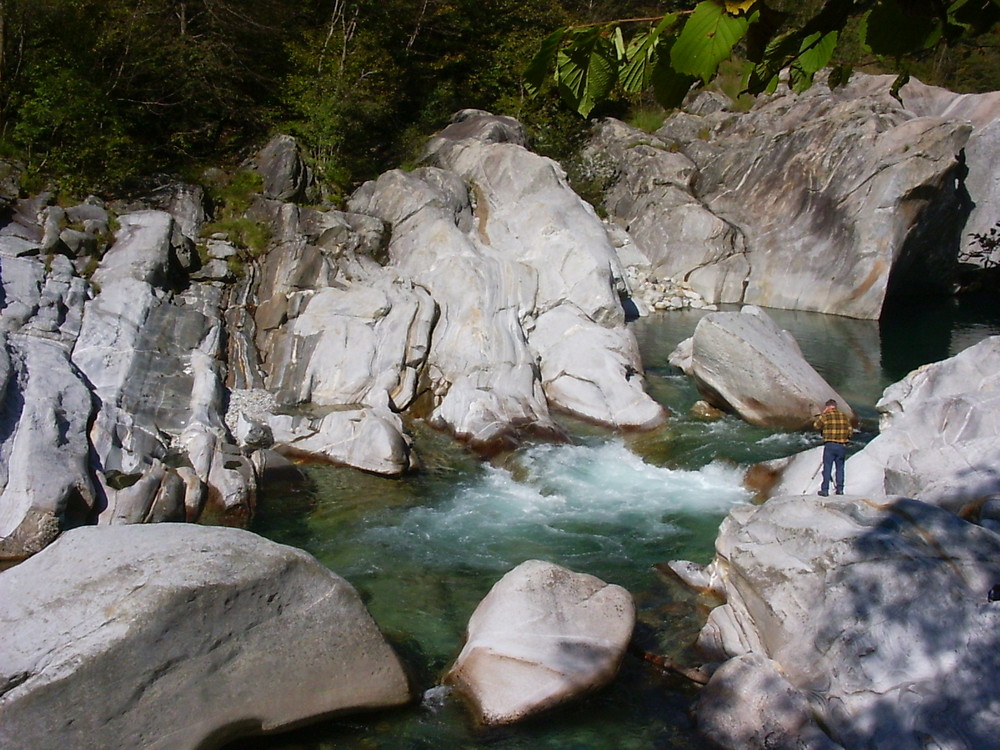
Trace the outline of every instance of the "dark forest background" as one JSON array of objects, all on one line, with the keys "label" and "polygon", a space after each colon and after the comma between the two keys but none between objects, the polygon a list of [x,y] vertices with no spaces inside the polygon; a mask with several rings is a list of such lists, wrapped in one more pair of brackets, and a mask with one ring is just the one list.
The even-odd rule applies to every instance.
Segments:
[{"label": "dark forest background", "polygon": [[[293,133],[309,152],[315,170],[336,197],[387,168],[411,163],[420,144],[458,109],[472,107],[515,116],[527,126],[535,150],[561,159],[572,153],[587,125],[551,92],[530,99],[524,92],[523,72],[542,39],[557,26],[618,18],[646,18],[693,3],[587,0],[0,0],[0,157],[21,161],[24,192],[48,188],[68,193],[123,191],[134,177],[163,172],[194,180],[206,165],[235,166],[275,132]],[[912,76],[962,92],[1000,89],[1000,40],[995,31],[906,61]],[[647,119],[656,105],[639,98],[606,102],[592,114]],[[858,69],[878,70],[880,63],[847,43],[839,54]],[[769,2],[803,19],[822,2]]]}]

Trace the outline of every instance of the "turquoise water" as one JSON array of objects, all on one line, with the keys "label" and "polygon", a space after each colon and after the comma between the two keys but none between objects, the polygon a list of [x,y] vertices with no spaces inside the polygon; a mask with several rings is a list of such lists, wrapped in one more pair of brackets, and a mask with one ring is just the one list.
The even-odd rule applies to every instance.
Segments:
[{"label": "turquoise water", "polygon": [[[515,727],[485,731],[471,726],[460,703],[437,684],[460,648],[467,618],[495,581],[524,559],[546,559],[627,587],[639,605],[636,648],[696,664],[691,644],[712,602],[700,600],[657,570],[656,565],[674,558],[708,562],[719,522],[733,505],[751,501],[741,484],[742,469],[756,461],[790,454],[817,444],[814,435],[770,432],[729,417],[709,423],[687,415],[699,394],[666,360],[677,343],[691,334],[702,313],[678,311],[633,323],[643,353],[649,392],[675,414],[666,427],[651,433],[622,435],[564,419],[573,440],[568,444],[537,444],[485,463],[419,422],[411,424],[424,469],[399,481],[331,467],[309,467],[310,486],[275,489],[262,499],[255,530],[275,540],[303,548],[353,584],[410,669],[421,702],[403,709],[330,722],[271,738],[240,741],[229,748],[320,750],[330,748],[587,748],[701,748],[688,711],[696,692],[681,679],[666,676],[631,653],[611,686],[576,703]],[[807,359],[849,401],[863,419],[855,449],[874,436],[877,423],[874,405],[885,386],[921,363],[943,358],[1000,330],[1000,318],[952,304],[935,311],[925,305],[890,324],[770,310],[777,323],[794,334]]]}]

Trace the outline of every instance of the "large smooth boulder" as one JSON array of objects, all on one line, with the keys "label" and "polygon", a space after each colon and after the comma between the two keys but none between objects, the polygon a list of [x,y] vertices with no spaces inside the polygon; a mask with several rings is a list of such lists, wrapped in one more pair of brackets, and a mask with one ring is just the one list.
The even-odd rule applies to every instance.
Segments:
[{"label": "large smooth boulder", "polygon": [[[1000,747],[1000,714],[995,710],[1000,674],[996,668],[1000,636],[1000,605],[987,595],[1000,580],[1000,535],[962,520],[948,511],[907,498],[784,496],[761,505],[736,507],[722,524],[710,573],[727,602],[712,611],[699,641],[714,657],[733,657],[751,653],[768,658],[808,702],[821,727],[842,747],[903,750],[933,747],[988,749]],[[737,705],[700,703],[699,716],[709,712],[739,713],[754,694],[729,693]]]},{"label": "large smooth boulder", "polygon": [[699,321],[691,338],[682,342],[670,357],[670,362],[690,376],[707,401],[718,408],[736,413],[748,422],[772,428],[799,429],[809,426],[828,399],[835,399],[845,413],[853,418],[853,412],[847,404],[804,358],[795,339],[758,308],[746,305],[740,312],[717,312],[708,314]]},{"label": "large smooth boulder", "polygon": [[516,567],[497,582],[472,615],[468,625],[466,643],[446,678],[470,703],[479,722],[489,725],[512,723],[599,688],[615,677],[635,624],[634,605],[630,594],[619,586],[611,585],[589,575],[575,573],[553,563],[531,560]]},{"label": "large smooth boulder", "polygon": [[530,349],[525,328],[531,324],[538,285],[537,275],[531,268],[508,259],[474,235],[474,222],[468,188],[455,174],[431,167],[410,172],[393,171],[362,187],[351,199],[351,206],[379,217],[392,227],[388,251],[392,266],[431,293],[439,311],[427,356],[426,377],[432,399],[431,422],[476,445],[487,447],[514,436],[521,430],[556,431],[537,372],[536,354]]},{"label": "large smooth boulder", "polygon": [[399,662],[353,588],[306,554],[240,530],[180,524],[73,529],[32,559],[0,575],[0,626],[5,634],[0,651],[0,745],[9,750],[61,750],[65,748],[130,748],[156,750],[192,750],[233,737],[282,729],[334,714],[404,704],[409,698],[407,679]]},{"label": "large smooth boulder", "polygon": [[[965,504],[1000,491],[1000,357],[1000,337],[990,337],[946,360],[921,367],[887,389],[876,406],[880,414],[880,434],[846,462],[846,489],[852,493],[877,495],[903,494],[957,511]],[[820,459],[816,449],[768,465],[780,477],[771,490],[774,495],[812,492],[817,487]]]},{"label": "large smooth boulder", "polygon": [[820,85],[798,94],[783,88],[776,94],[758,97],[751,111],[743,113],[712,107],[675,113],[652,135],[613,122],[599,127],[585,155],[591,164],[603,165],[610,179],[604,202],[611,219],[628,231],[658,274],[685,280],[708,301],[816,311],[870,319],[878,318],[888,294],[948,289],[955,276],[964,223],[972,207],[962,183],[965,167],[958,156],[970,142],[975,126],[960,113],[941,111],[914,112],[889,96],[889,82],[879,88],[858,85],[832,90]]}]

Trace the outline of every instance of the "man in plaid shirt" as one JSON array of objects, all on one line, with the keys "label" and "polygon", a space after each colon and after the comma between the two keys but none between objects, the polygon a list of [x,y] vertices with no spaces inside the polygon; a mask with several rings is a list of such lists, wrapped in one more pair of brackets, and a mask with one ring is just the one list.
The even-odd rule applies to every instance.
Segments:
[{"label": "man in plaid shirt", "polygon": [[838,495],[844,494],[844,467],[846,455],[846,447],[853,431],[849,417],[838,409],[835,399],[831,399],[826,402],[824,411],[814,420],[814,427],[822,432],[824,443],[822,477],[820,496],[828,496],[831,477],[831,470],[835,468],[835,490]]}]

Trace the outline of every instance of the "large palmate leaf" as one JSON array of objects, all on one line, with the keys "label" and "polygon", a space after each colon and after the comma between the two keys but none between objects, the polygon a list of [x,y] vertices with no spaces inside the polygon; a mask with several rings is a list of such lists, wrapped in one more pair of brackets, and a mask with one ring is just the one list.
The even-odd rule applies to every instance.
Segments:
[{"label": "large palmate leaf", "polygon": [[638,93],[647,89],[652,85],[654,67],[657,59],[656,51],[662,32],[674,24],[677,19],[677,14],[668,14],[654,27],[647,32],[642,32],[634,36],[626,52],[626,62],[619,74],[619,84],[626,93]]},{"label": "large palmate leaf", "polygon": [[561,28],[544,39],[524,74],[525,87],[529,96],[535,96],[541,88],[545,78],[553,67],[560,46],[566,33],[566,28]]},{"label": "large palmate leaf", "polygon": [[878,55],[897,57],[932,46],[940,39],[943,30],[940,19],[915,13],[912,8],[906,7],[897,0],[881,0],[869,14],[864,25],[864,41],[874,53]]},{"label": "large palmate leaf", "polygon": [[706,82],[714,76],[720,62],[730,56],[734,45],[745,36],[751,20],[745,15],[732,15],[727,12],[726,7],[711,0],[704,0],[695,7],[671,50],[671,64],[676,72],[699,77]]},{"label": "large palmate leaf", "polygon": [[556,81],[561,96],[582,116],[587,117],[597,102],[607,99],[616,82],[619,60],[618,44],[602,34],[598,27],[574,34],[569,44],[557,53],[556,64]]},{"label": "large palmate leaf", "polygon": [[790,68],[790,84],[792,89],[800,93],[806,90],[812,85],[815,73],[825,67],[832,57],[837,43],[838,32],[831,32],[824,34],[818,32],[809,36],[802,42],[802,46],[799,56]]}]

